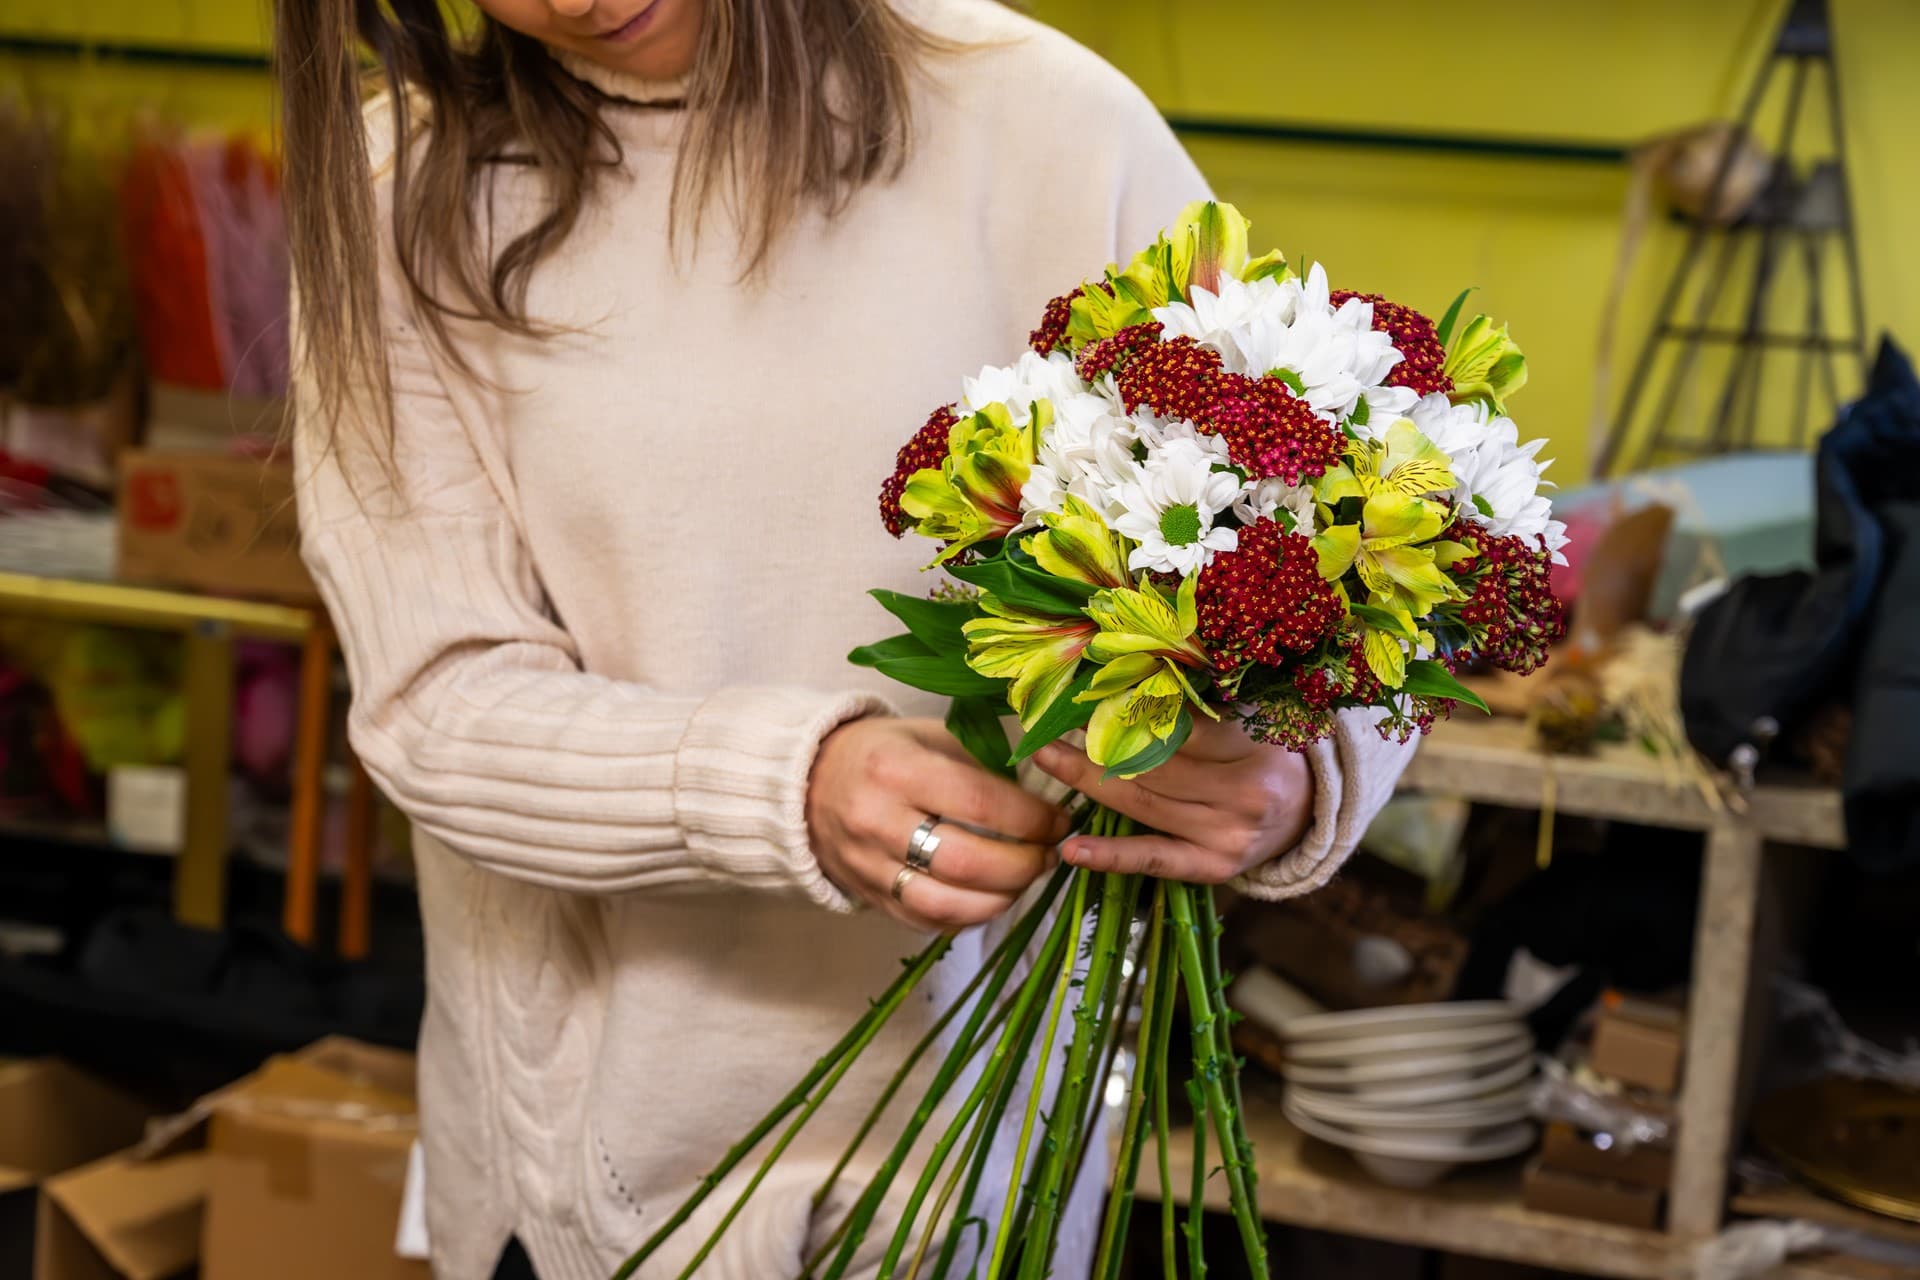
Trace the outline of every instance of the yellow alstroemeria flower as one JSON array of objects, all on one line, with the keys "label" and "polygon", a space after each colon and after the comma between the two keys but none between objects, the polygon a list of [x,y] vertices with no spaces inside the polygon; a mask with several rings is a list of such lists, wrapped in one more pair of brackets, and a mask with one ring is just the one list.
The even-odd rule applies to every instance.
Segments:
[{"label": "yellow alstroemeria flower", "polygon": [[1386,611],[1393,616],[1395,626],[1384,627],[1368,622],[1362,623],[1361,639],[1363,653],[1370,668],[1384,686],[1397,689],[1405,682],[1407,651],[1408,644],[1419,644],[1430,649],[1434,644],[1432,633],[1418,628],[1410,612],[1402,607],[1388,606]]},{"label": "yellow alstroemeria flower", "polygon": [[1005,405],[993,404],[957,422],[949,431],[949,453],[940,468],[922,469],[909,478],[901,497],[901,508],[912,521],[916,532],[948,543],[933,564],[943,563],[969,546],[1010,533],[1021,521],[1020,494],[1034,462],[1039,436],[1051,419],[1050,402],[1036,401],[1029,425],[1016,427]]},{"label": "yellow alstroemeria flower", "polygon": [[1496,327],[1488,316],[1478,315],[1454,333],[1448,347],[1443,370],[1453,383],[1451,398],[1456,404],[1476,399],[1486,401],[1496,414],[1506,414],[1504,402],[1526,384],[1528,373],[1526,359],[1504,325]]},{"label": "yellow alstroemeria flower", "polygon": [[1335,582],[1356,567],[1373,605],[1405,609],[1415,616],[1425,616],[1444,600],[1461,598],[1461,589],[1440,570],[1434,546],[1429,546],[1444,527],[1450,510],[1441,503],[1382,490],[1366,498],[1358,524],[1334,525],[1313,536],[1321,576]]},{"label": "yellow alstroemeria flower", "polygon": [[1316,498],[1328,507],[1349,496],[1366,498],[1383,491],[1416,498],[1452,490],[1457,482],[1451,470],[1451,459],[1420,431],[1411,420],[1403,418],[1391,424],[1380,441],[1355,440],[1349,444],[1345,461],[1329,470],[1316,484]]},{"label": "yellow alstroemeria flower", "polygon": [[1089,656],[1105,664],[1076,701],[1098,703],[1088,726],[1087,752],[1094,762],[1107,767],[1135,756],[1154,740],[1166,740],[1177,726],[1180,707],[1188,703],[1216,719],[1218,714],[1206,706],[1187,679],[1182,667],[1205,667],[1208,658],[1193,636],[1197,627],[1196,576],[1185,579],[1172,604],[1143,577],[1137,587],[1102,590],[1088,603],[1087,612],[1100,629],[1086,648]]},{"label": "yellow alstroemeria flower", "polygon": [[1088,284],[1071,305],[1067,335],[1085,341],[1108,337],[1123,328],[1151,320],[1150,311],[1174,301],[1190,301],[1190,289],[1197,286],[1218,294],[1223,277],[1252,279],[1286,272],[1285,260],[1276,250],[1250,262],[1248,255],[1249,222],[1233,205],[1214,201],[1195,201],[1186,206],[1154,243],[1135,255],[1124,270],[1109,267],[1102,281]]},{"label": "yellow alstroemeria flower", "polygon": [[1041,568],[1052,574],[1103,588],[1131,588],[1132,582],[1127,568],[1130,546],[1124,538],[1112,532],[1100,515],[1079,497],[1067,496],[1062,512],[1042,515],[1043,531],[1030,536],[1020,544]]},{"label": "yellow alstroemeria flower", "polygon": [[985,677],[1009,679],[1008,701],[1025,728],[1030,728],[1073,680],[1083,653],[1099,628],[1088,617],[1046,617],[1012,608],[985,596],[980,605],[989,616],[973,619],[962,626],[969,643],[967,664]]}]

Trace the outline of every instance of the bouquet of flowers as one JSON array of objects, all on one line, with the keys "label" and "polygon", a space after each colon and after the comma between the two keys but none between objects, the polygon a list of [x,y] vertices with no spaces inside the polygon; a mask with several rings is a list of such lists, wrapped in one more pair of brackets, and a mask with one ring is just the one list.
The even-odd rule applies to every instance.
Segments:
[{"label": "bouquet of flowers", "polygon": [[[1051,301],[1019,360],[968,379],[903,447],[879,497],[885,527],[939,544],[931,563],[953,580],[926,597],[873,592],[907,631],[850,655],[891,678],[953,699],[947,726],[984,766],[1005,774],[1041,747],[1076,731],[1108,776],[1135,777],[1170,759],[1200,717],[1237,719],[1252,738],[1299,748],[1333,731],[1336,712],[1372,708],[1382,733],[1406,739],[1463,703],[1486,708],[1453,674],[1465,662],[1529,673],[1564,627],[1547,579],[1566,537],[1543,492],[1539,439],[1522,445],[1505,403],[1527,378],[1521,351],[1484,315],[1462,321],[1463,293],[1439,322],[1381,297],[1331,289],[1320,265],[1300,274],[1277,253],[1249,256],[1246,221],[1230,204],[1196,203],[1130,263]],[[1185,1242],[1190,1276],[1203,1274],[1198,1211],[1213,1143],[1250,1268],[1267,1274],[1211,893],[1176,881],[1063,867],[1046,883],[961,997],[912,1053],[842,1157],[843,1170],[920,1059],[939,1041],[945,1056],[869,1185],[805,1275],[842,1276],[925,1131],[933,1133],[879,1269],[882,1276],[953,1275],[966,1229],[977,1224],[984,1277],[1047,1275],[1063,1205],[1083,1163],[1130,1009],[1140,1000],[1138,1048],[1094,1273],[1110,1280],[1150,1133],[1160,1165],[1164,1265],[1175,1275],[1177,1224],[1166,1176],[1171,1091],[1177,1077],[1193,1114],[1193,1189]],[[760,1167],[762,1174],[949,944],[929,946],[619,1273],[630,1275],[756,1147],[780,1128]],[[975,1212],[993,1136],[1017,1117],[1020,1142],[996,1212]],[[1079,828],[1101,836],[1131,833],[1131,819],[1087,803]],[[1190,1049],[1175,1057],[1171,1038],[1177,993],[1186,999]],[[754,1178],[715,1232],[723,1231],[759,1181]]]}]

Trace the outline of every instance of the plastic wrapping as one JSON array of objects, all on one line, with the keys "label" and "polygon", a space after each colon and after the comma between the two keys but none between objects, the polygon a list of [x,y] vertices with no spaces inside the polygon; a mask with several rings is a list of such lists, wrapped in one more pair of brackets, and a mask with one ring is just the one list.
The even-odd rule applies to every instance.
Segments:
[{"label": "plastic wrapping", "polygon": [[1538,1119],[1565,1122],[1587,1132],[1604,1135],[1617,1150],[1628,1151],[1643,1145],[1664,1145],[1672,1139],[1673,1125],[1666,1119],[1639,1109],[1624,1097],[1603,1091],[1598,1077],[1573,1072],[1563,1064],[1551,1059],[1543,1061],[1541,1073],[1535,1083],[1531,1100],[1532,1112]]},{"label": "plastic wrapping", "polygon": [[1693,1280],[1737,1280],[1764,1275],[1791,1257],[1815,1251],[1845,1254],[1901,1267],[1920,1267],[1920,1246],[1902,1243],[1850,1228],[1831,1226],[1804,1220],[1767,1219],[1736,1223],[1700,1245],[1693,1259]]}]

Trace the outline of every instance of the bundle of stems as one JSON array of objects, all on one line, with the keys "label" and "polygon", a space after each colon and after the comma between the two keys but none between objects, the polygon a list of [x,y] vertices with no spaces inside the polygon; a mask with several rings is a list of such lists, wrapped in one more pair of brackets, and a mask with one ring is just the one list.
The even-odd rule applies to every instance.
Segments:
[{"label": "bundle of stems", "polygon": [[[1197,1280],[1205,1273],[1200,1222],[1211,1141],[1252,1275],[1267,1275],[1264,1234],[1254,1195],[1252,1151],[1245,1130],[1218,944],[1220,927],[1210,890],[1180,882],[1059,867],[951,1006],[925,1033],[880,1093],[814,1197],[821,1205],[919,1064],[958,1020],[959,1029],[875,1172],[828,1240],[806,1263],[800,1280],[840,1280],[852,1264],[894,1187],[912,1179],[879,1268],[880,1277],[1038,1280],[1050,1274],[1063,1210],[1088,1164],[1104,1173],[1108,1153],[1093,1142],[1107,1079],[1139,1002],[1137,1054],[1092,1274],[1099,1280],[1115,1280],[1149,1133],[1154,1138],[1161,1189],[1162,1275]],[[615,1274],[615,1280],[633,1276],[743,1162],[765,1147],[750,1178],[678,1275],[693,1278],[786,1149],[952,943],[943,936],[911,960],[857,1022],[712,1169],[689,1197]],[[1177,1067],[1194,1115],[1191,1205],[1182,1229],[1168,1188],[1170,1095]],[[997,1134],[1017,1124],[1018,1140],[997,1210],[977,1209]],[[1096,835],[1131,835],[1132,820],[1097,805],[1087,811],[1084,830]],[[1189,1011],[1190,1042],[1177,1061],[1172,1036],[1176,996],[1183,994]]]}]

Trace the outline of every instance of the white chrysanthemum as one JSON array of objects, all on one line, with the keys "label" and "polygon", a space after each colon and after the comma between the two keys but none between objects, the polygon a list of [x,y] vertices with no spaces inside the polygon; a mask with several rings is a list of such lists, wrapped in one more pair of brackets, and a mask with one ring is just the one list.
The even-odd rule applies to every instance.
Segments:
[{"label": "white chrysanthemum", "polygon": [[1243,281],[1223,278],[1218,296],[1198,287],[1191,290],[1192,303],[1174,303],[1153,312],[1167,336],[1188,336],[1218,351],[1227,370],[1256,377],[1283,369],[1299,380],[1301,394],[1316,411],[1331,419],[1344,418],[1365,395],[1372,413],[1402,412],[1411,399],[1381,385],[1402,356],[1392,345],[1390,335],[1372,329],[1372,305],[1354,298],[1334,308],[1325,271],[1316,264],[1305,279]]},{"label": "white chrysanthemum", "polygon": [[1133,478],[1136,423],[1118,413],[1104,397],[1082,391],[1055,401],[1054,418],[1042,434],[1036,461],[1022,490],[1022,506],[1029,524],[1035,524],[1040,514],[1061,511],[1068,495],[1079,497],[1109,521],[1120,513],[1118,489]]},{"label": "white chrysanthemum", "polygon": [[1291,517],[1291,525],[1282,520],[1283,527],[1309,535],[1314,532],[1314,501],[1312,488],[1285,484],[1284,480],[1276,477],[1249,482],[1235,499],[1231,509],[1242,525],[1250,525],[1260,519],[1277,518],[1277,513],[1284,511]]},{"label": "white chrysanthemum", "polygon": [[1543,438],[1520,444],[1517,425],[1509,418],[1495,416],[1483,402],[1454,405],[1444,395],[1434,394],[1422,398],[1407,415],[1428,439],[1449,456],[1457,483],[1453,498],[1467,516],[1498,536],[1541,537],[1557,562],[1564,562],[1560,552],[1566,541],[1564,524],[1552,518],[1551,502],[1543,490],[1553,487],[1542,475],[1550,463],[1536,460],[1546,442]]},{"label": "white chrysanthemum", "polygon": [[1089,389],[1075,371],[1071,357],[1059,351],[1043,357],[1030,350],[1022,353],[1012,366],[984,366],[976,377],[963,379],[959,412],[977,412],[994,403],[1007,404],[1016,425],[1023,425],[1030,420],[1032,403],[1040,398],[1054,401],[1058,410],[1059,402],[1073,395],[1087,393]]},{"label": "white chrysanthemum", "polygon": [[1230,447],[1225,437],[1215,434],[1203,434],[1189,421],[1163,418],[1142,408],[1132,415],[1137,441],[1150,451],[1165,448],[1177,441],[1189,443],[1212,456],[1216,463],[1223,466],[1232,465]]},{"label": "white chrysanthemum", "polygon": [[1216,552],[1237,548],[1237,530],[1213,523],[1236,499],[1242,484],[1235,473],[1217,470],[1215,456],[1196,441],[1175,439],[1149,451],[1145,461],[1134,464],[1133,477],[1117,494],[1122,511],[1110,522],[1115,530],[1138,543],[1129,560],[1129,568],[1192,575],[1205,566]]}]

